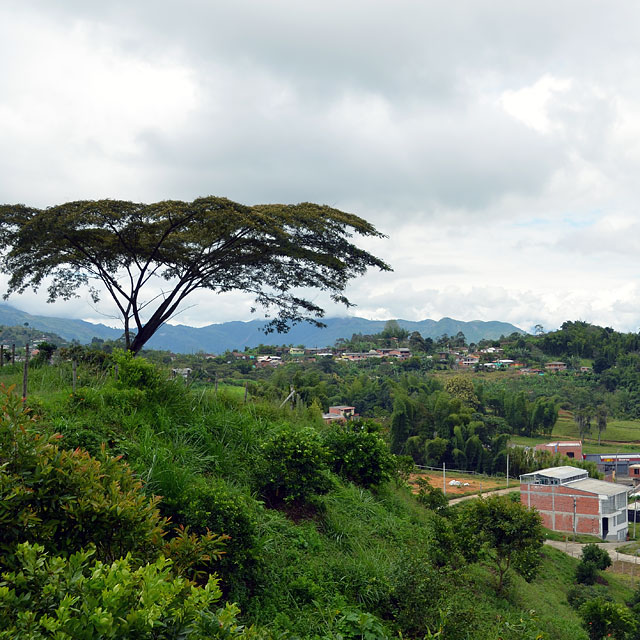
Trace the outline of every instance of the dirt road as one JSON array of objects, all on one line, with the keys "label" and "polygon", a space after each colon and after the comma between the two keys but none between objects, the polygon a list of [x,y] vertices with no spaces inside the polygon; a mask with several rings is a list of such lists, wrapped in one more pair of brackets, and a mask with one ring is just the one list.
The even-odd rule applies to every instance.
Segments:
[{"label": "dirt road", "polygon": [[519,486],[515,486],[517,487],[513,487],[477,494],[469,495],[449,500],[449,505],[453,505],[463,501],[480,497],[488,497],[498,495],[503,495],[517,491],[520,491]]}]

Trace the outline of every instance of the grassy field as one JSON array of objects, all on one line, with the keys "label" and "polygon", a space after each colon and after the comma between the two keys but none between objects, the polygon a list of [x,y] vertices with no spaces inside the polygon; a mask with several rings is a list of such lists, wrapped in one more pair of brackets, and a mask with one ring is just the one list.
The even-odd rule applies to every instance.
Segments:
[{"label": "grassy field", "polygon": [[[583,453],[589,453],[636,452],[640,451],[640,421],[624,420],[609,420],[606,431],[601,434],[601,444],[598,446],[598,435],[595,429],[583,440]],[[551,435],[535,437],[514,436],[510,439],[512,443],[525,446],[531,446],[555,440],[579,440],[577,427],[570,414],[565,413],[560,415]]]}]

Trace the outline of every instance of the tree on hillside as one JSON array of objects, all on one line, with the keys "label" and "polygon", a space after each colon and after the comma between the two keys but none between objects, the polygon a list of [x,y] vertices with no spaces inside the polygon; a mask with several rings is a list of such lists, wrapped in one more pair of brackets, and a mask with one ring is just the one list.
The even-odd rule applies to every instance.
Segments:
[{"label": "tree on hillside", "polygon": [[[126,347],[136,354],[164,322],[175,314],[186,297],[199,288],[216,292],[245,291],[255,295],[256,304],[279,310],[267,329],[282,331],[303,319],[321,327],[322,307],[296,293],[301,287],[328,291],[333,301],[351,305],[343,292],[350,279],[364,273],[369,266],[389,270],[387,263],[350,243],[351,235],[382,237],[372,225],[355,215],[312,203],[247,206],[211,195],[191,202],[169,201],[147,204],[110,200],[70,202],[43,210],[22,205],[0,205],[0,270],[10,276],[5,299],[13,292],[20,294],[29,288],[37,290],[47,278],[48,302],[77,296],[77,289],[87,286],[94,302],[98,302],[101,286],[113,300],[123,323]],[[165,286],[152,292],[152,284],[159,279]]]},{"label": "tree on hillside", "polygon": [[607,418],[608,416],[606,407],[603,403],[596,408],[596,425],[598,433],[598,445],[600,445],[601,435],[607,428]]},{"label": "tree on hillside", "polygon": [[455,398],[457,398],[463,402],[467,406],[474,407],[478,405],[478,400],[473,382],[468,376],[457,375],[447,379],[444,385],[445,391]]},{"label": "tree on hillside", "polygon": [[574,411],[574,421],[576,424],[578,429],[580,440],[583,441],[586,435],[591,432],[592,425],[591,421],[593,416],[593,408],[589,406],[578,409]]},{"label": "tree on hillside", "polygon": [[481,498],[469,501],[462,509],[459,522],[470,537],[466,552],[471,556],[478,556],[490,565],[496,572],[498,593],[502,592],[508,572],[513,568],[527,580],[533,579],[540,562],[540,553],[544,538],[541,517],[535,510],[531,510],[521,503],[506,496],[495,496],[485,499]]},{"label": "tree on hillside", "polygon": [[409,335],[408,330],[402,328],[396,320],[388,320],[385,324],[385,326],[383,330],[380,334],[381,337],[388,340],[392,338],[395,338],[400,341],[405,340]]}]

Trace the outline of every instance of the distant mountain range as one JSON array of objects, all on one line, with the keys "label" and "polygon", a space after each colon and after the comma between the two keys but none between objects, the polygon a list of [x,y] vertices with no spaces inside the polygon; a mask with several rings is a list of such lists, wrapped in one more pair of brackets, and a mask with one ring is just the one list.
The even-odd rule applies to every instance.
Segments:
[{"label": "distant mountain range", "polygon": [[[320,329],[305,323],[295,326],[287,334],[265,333],[261,330],[267,322],[263,320],[254,320],[246,322],[236,321],[214,324],[199,328],[182,325],[163,325],[147,344],[148,348],[183,353],[203,351],[209,353],[222,353],[227,350],[256,346],[261,343],[266,345],[281,344],[303,345],[309,347],[333,346],[338,338],[350,338],[354,333],[375,334],[383,330],[387,321],[374,321],[356,317],[323,319],[327,327]],[[91,342],[92,338],[118,339],[123,331],[103,325],[73,319],[34,315],[16,309],[8,305],[0,305],[0,324],[8,326],[24,325],[56,334],[69,341],[76,340],[84,344]],[[437,322],[429,319],[417,322],[398,319],[399,325],[411,332],[418,331],[425,337],[438,338],[444,334],[453,336],[462,330],[468,342],[477,342],[482,339],[495,339],[514,332],[525,334],[523,330],[511,324],[497,321],[460,321],[449,318],[443,318]]]}]

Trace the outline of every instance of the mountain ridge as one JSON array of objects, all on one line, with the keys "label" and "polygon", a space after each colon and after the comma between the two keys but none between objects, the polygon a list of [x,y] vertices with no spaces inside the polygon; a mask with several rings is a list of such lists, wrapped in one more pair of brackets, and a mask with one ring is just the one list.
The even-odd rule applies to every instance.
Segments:
[{"label": "mountain ridge", "polygon": [[[320,328],[304,323],[298,324],[285,334],[272,333],[266,334],[262,330],[267,320],[231,321],[198,328],[185,325],[163,325],[147,344],[148,348],[184,353],[199,352],[222,353],[227,350],[264,345],[283,344],[303,345],[307,347],[324,347],[333,345],[340,338],[350,338],[354,333],[375,334],[383,330],[387,320],[372,320],[352,316],[323,319],[326,328]],[[75,340],[84,344],[90,343],[93,337],[114,340],[122,336],[122,330],[81,320],[29,314],[5,304],[0,304],[0,324],[11,326],[28,324],[30,327],[55,333],[68,340]],[[523,330],[509,323],[498,321],[461,321],[446,317],[437,321],[430,319],[419,321],[397,320],[401,327],[411,332],[418,331],[425,337],[437,338],[445,334],[453,336],[462,330],[468,342],[477,342],[482,339],[495,339],[515,332],[525,334]]]}]

